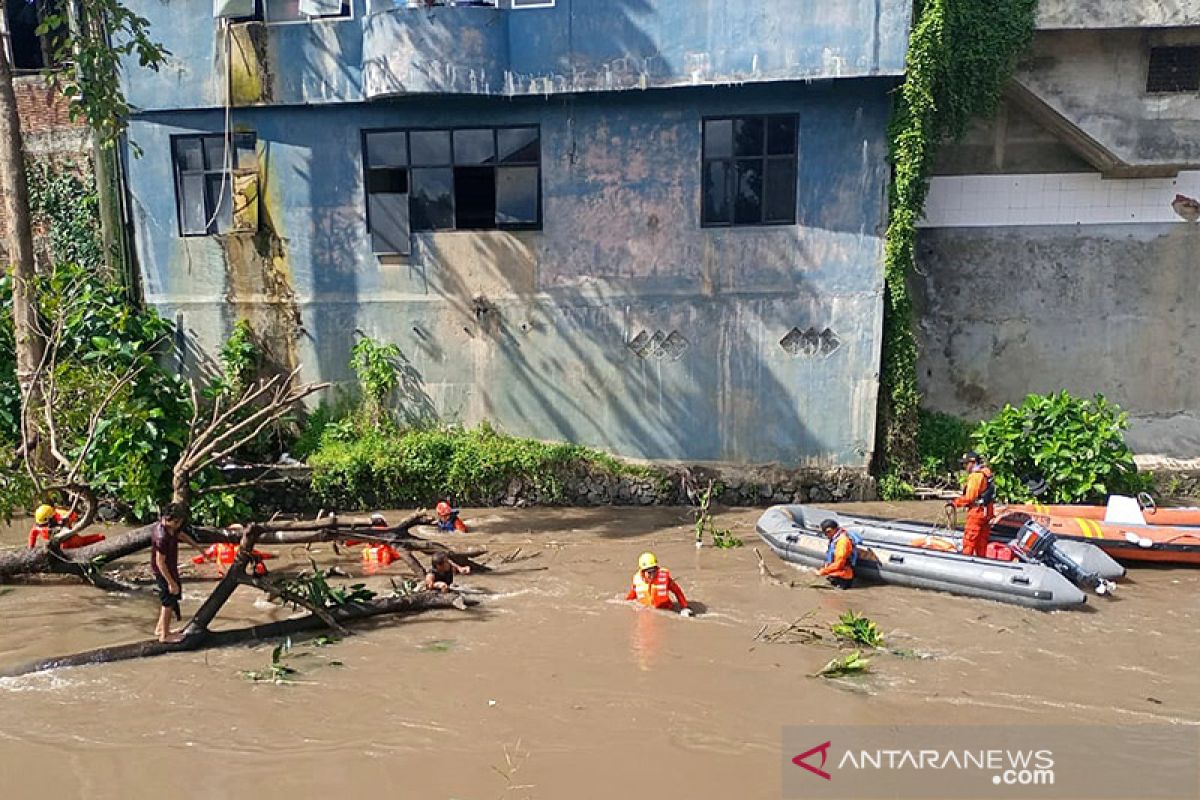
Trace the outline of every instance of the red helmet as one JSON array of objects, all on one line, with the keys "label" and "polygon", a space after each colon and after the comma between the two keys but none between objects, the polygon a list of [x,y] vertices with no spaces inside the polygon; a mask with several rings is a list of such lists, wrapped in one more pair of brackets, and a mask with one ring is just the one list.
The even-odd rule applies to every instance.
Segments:
[{"label": "red helmet", "polygon": [[448,502],[442,501],[437,504],[436,509],[436,513],[440,516],[449,516],[452,512],[452,508]]}]

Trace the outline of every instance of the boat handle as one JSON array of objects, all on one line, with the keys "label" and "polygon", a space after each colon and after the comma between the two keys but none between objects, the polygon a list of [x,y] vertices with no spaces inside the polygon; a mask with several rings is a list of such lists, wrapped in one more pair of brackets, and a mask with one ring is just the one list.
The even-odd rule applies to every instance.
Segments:
[{"label": "boat handle", "polygon": [[904,556],[900,555],[893,554],[888,561],[891,563],[904,563]]},{"label": "boat handle", "polygon": [[798,535],[793,534],[786,537],[786,541],[790,543],[794,543],[798,542]]},{"label": "boat handle", "polygon": [[1011,578],[1011,582],[1024,585],[1029,585],[1031,580],[1027,577],[1022,575],[1018,575]]}]

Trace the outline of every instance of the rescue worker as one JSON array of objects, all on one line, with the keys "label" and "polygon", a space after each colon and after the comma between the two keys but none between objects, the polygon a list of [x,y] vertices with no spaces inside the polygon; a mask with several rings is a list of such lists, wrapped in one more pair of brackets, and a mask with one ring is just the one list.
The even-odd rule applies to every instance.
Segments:
[{"label": "rescue worker", "polygon": [[818,571],[818,575],[826,577],[829,583],[835,587],[843,590],[851,588],[854,578],[854,569],[858,556],[858,547],[861,543],[861,537],[844,529],[833,519],[826,519],[820,523],[821,532],[830,540],[825,559],[825,565]]},{"label": "rescue worker", "polygon": [[967,508],[963,539],[962,554],[986,558],[986,550],[991,531],[990,522],[994,514],[993,506],[995,495],[994,478],[992,473],[978,453],[971,451],[963,454],[962,463],[968,474],[966,482],[961,495],[947,504],[947,509]]},{"label": "rescue worker", "polygon": [[[34,512],[35,525],[30,529],[28,541],[29,548],[36,547],[39,539],[49,541],[54,534],[58,533],[61,529],[75,525],[78,521],[78,514],[67,509],[54,507],[48,504],[42,504]],[[101,534],[74,534],[60,543],[61,549],[73,549],[104,541],[105,536]]]},{"label": "rescue worker", "polygon": [[452,561],[444,551],[439,551],[433,555],[431,568],[426,572],[425,585],[426,590],[445,592],[449,591],[452,585],[456,574],[470,574],[471,566],[461,566]]},{"label": "rescue worker", "polygon": [[672,578],[668,569],[660,567],[654,553],[646,552],[640,555],[638,564],[639,570],[633,577],[632,586],[624,599],[629,600],[636,600],[643,605],[659,609],[674,610],[674,604],[671,599],[671,594],[675,597],[680,607],[680,615],[690,617],[694,614],[688,606],[687,600],[681,588]]},{"label": "rescue worker", "polygon": [[442,501],[437,504],[436,509],[437,519],[436,526],[439,531],[450,532],[459,532],[464,533],[468,532],[468,528],[465,524],[459,517],[459,510],[451,507],[447,501]]}]

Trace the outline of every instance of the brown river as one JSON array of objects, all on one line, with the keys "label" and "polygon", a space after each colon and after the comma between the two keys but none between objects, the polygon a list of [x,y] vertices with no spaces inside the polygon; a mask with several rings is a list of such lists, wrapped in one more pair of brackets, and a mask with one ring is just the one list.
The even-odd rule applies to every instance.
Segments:
[{"label": "brown river", "polygon": [[[456,543],[487,546],[491,555],[520,554],[493,572],[458,579],[484,599],[480,608],[381,621],[330,647],[297,638],[284,662],[298,670],[291,684],[249,681],[241,672],[269,669],[270,647],[236,647],[0,680],[0,798],[418,797],[504,800],[524,798],[614,798],[653,791],[660,798],[779,797],[782,726],[839,723],[1200,723],[1200,569],[1135,567],[1113,599],[1090,598],[1088,610],[1050,613],[899,587],[872,586],[843,592],[812,588],[813,575],[780,563],[753,533],[759,509],[729,509],[716,517],[747,544],[729,551],[694,547],[688,508],[465,510],[472,533],[452,537]],[[0,666],[149,637],[158,605],[153,597],[125,597],[62,581],[0,587]],[[890,644],[928,657],[874,656],[870,674],[833,681],[809,677],[839,652],[822,644],[790,644],[755,639],[803,617],[824,627],[851,607],[876,619]],[[701,613],[691,619],[636,608],[622,601],[642,550],[654,549]],[[282,617],[247,589],[240,589],[218,619],[226,628]],[[184,616],[194,612],[212,584],[213,566],[185,570]],[[932,520],[941,504],[875,504],[843,508]],[[313,557],[359,575],[362,563],[318,544]],[[268,563],[274,572],[307,563],[299,547]],[[367,580],[379,588],[406,573],[400,564]],[[760,576],[754,546],[786,584]],[[0,543],[17,545],[28,528],[0,532]]]}]

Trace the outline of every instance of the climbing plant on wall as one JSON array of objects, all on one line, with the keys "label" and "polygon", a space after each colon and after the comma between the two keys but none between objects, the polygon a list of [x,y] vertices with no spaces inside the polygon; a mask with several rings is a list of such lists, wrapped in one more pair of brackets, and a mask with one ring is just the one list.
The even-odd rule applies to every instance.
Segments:
[{"label": "climbing plant on wall", "polygon": [[993,112],[1020,53],[1030,44],[1035,24],[1037,0],[915,0],[904,82],[897,92],[889,132],[890,158],[893,168],[889,222],[885,245],[885,297],[879,445],[885,486],[898,487],[917,467],[916,439],[920,399],[916,377],[917,345],[913,330],[913,308],[907,280],[915,265],[916,224],[923,215],[930,175],[939,143],[960,136],[973,118]]}]

